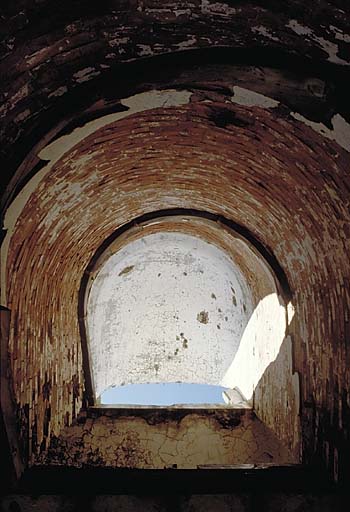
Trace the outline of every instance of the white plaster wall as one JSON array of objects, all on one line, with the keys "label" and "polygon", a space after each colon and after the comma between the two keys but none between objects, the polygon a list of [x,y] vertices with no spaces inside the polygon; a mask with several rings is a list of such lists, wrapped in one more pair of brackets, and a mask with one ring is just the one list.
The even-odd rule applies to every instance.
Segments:
[{"label": "white plaster wall", "polygon": [[231,388],[237,386],[247,400],[252,400],[254,391],[260,380],[270,363],[276,360],[285,337],[286,333],[286,309],[280,302],[277,293],[273,293],[262,298],[251,316],[242,336],[241,342],[235,358],[225,375],[221,385]]},{"label": "white plaster wall", "polygon": [[197,237],[175,232],[164,232],[149,235],[129,243],[107,260],[93,282],[88,299],[87,324],[94,382],[97,397],[109,386],[127,384],[153,382],[183,382],[219,385],[233,361],[246,326],[253,312],[253,297],[240,270],[223,251]]}]

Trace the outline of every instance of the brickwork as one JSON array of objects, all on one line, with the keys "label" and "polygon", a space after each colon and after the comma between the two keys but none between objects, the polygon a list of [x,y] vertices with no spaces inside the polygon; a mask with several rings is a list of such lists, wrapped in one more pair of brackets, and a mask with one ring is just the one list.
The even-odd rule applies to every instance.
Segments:
[{"label": "brickwork", "polygon": [[[42,181],[20,215],[11,241],[8,260],[9,306],[12,311],[11,349],[17,397],[32,429],[31,441],[35,449],[50,432],[57,434],[65,423],[69,424],[80,406],[82,397],[81,349],[76,311],[80,278],[96,247],[122,224],[144,213],[170,207],[195,208],[219,213],[241,222],[276,254],[289,279],[292,288],[295,314],[291,327],[295,353],[295,368],[301,373],[303,400],[307,408],[311,400],[316,414],[324,414],[330,399],[334,405],[334,394],[328,394],[330,384],[344,390],[349,376],[341,361],[341,354],[345,347],[346,308],[343,316],[332,319],[335,309],[346,307],[346,279],[347,245],[346,228],[348,191],[346,168],[348,156],[344,150],[294,120],[277,119],[273,113],[261,109],[200,102],[177,108],[159,109],[135,115],[107,126],[86,139],[70,153],[66,154]],[[229,120],[225,128],[216,125],[220,115]],[[304,423],[304,429],[312,435],[312,426]],[[285,427],[281,418],[279,425],[280,434]]]},{"label": "brickwork", "polygon": [[[82,357],[77,312],[81,277],[96,248],[117,228],[139,215],[165,208],[194,208],[220,214],[246,227],[277,258],[291,285],[295,313],[290,325],[294,371],[300,373],[302,437],[304,461],[325,461],[336,479],[349,469],[350,390],[350,365],[349,174],[348,131],[338,138],[332,119],[342,105],[341,87],[346,88],[349,38],[346,13],[327,3],[289,3],[284,13],[264,10],[258,5],[248,5],[234,11],[231,5],[203,2],[181,4],[174,19],[174,3],[142,2],[117,2],[113,14],[88,9],[84,21],[74,8],[46,16],[53,3],[43,2],[19,12],[15,1],[4,29],[2,150],[6,153],[5,184],[10,184],[4,197],[5,205],[30,177],[42,171],[43,178],[23,206],[11,235],[6,266],[6,305],[11,311],[10,348],[14,387],[25,448],[28,456],[46,448],[51,433],[56,435],[75,418],[83,402]],[[37,152],[82,110],[92,117],[108,107],[108,79],[114,88],[122,78],[116,64],[153,55],[214,47],[246,48],[250,59],[259,60],[266,50],[300,58],[304,66],[322,70],[322,76],[303,82],[303,91],[312,89],[318,101],[312,120],[328,122],[328,139],[290,114],[289,100],[295,88],[277,108],[239,105],[232,100],[232,89],[218,79],[217,87],[203,71],[201,88],[197,84],[177,107],[167,105],[127,116],[98,129],[69,150],[45,173]],[[292,444],[293,432],[282,408],[276,417],[276,406],[285,399],[282,392],[281,399],[263,413],[265,421]],[[279,365],[277,361],[260,382],[262,391],[269,389]],[[128,96],[122,88],[133,89],[140,80],[133,77],[130,84],[122,82],[119,99]],[[140,90],[151,89],[152,73],[146,73]],[[127,111],[113,95],[113,111]],[[274,65],[282,68],[285,62],[274,54]],[[344,103],[342,114],[347,119],[349,109]],[[322,28],[321,19],[327,19],[327,28]],[[333,74],[337,76],[338,85],[333,87]],[[98,88],[103,83],[103,102]]]},{"label": "brickwork", "polygon": [[[148,83],[156,79],[160,69],[165,68],[168,76],[173,75],[180,64],[191,59],[191,51],[198,51],[192,62],[196,65],[204,59],[199,50],[227,49],[224,57],[228,62],[253,63],[281,68],[288,62],[299,73],[302,69],[319,73],[320,68],[334,74],[334,64],[338,64],[341,75],[350,63],[348,50],[349,28],[346,13],[334,2],[312,0],[307,3],[292,0],[279,7],[274,3],[264,8],[260,2],[245,2],[233,7],[229,3],[194,0],[190,2],[136,1],[111,1],[87,7],[83,1],[58,3],[47,0],[43,2],[11,2],[4,10],[4,20],[1,28],[3,37],[1,66],[2,86],[0,91],[1,117],[7,116],[1,132],[3,153],[6,163],[3,183],[7,185],[14,170],[20,171],[13,185],[29,171],[21,162],[33,145],[43,143],[42,138],[62,120],[62,114],[69,116],[80,111],[98,99],[103,86],[109,99],[116,90],[123,88],[127,90],[135,85],[135,76],[129,83],[123,84],[125,73],[117,67],[124,62],[146,61],[141,71]],[[318,82],[307,85],[318,95],[322,95]],[[155,65],[147,61],[154,56],[167,57]],[[223,61],[219,53],[209,56],[211,62]],[[336,101],[341,101],[341,93],[337,90]],[[344,84],[344,104],[346,100],[346,88]],[[14,148],[14,144],[20,141],[20,147]],[[325,113],[319,110],[317,117]],[[327,26],[320,22],[324,18]]]}]

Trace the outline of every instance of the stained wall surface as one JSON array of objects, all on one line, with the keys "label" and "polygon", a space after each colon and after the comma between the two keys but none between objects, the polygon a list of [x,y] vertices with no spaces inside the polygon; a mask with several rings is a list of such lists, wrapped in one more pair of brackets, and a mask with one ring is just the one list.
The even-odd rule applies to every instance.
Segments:
[{"label": "stained wall surface", "polygon": [[165,232],[146,236],[128,244],[111,256],[100,269],[93,281],[88,298],[87,321],[89,344],[96,395],[100,396],[107,387],[150,382],[182,382],[220,385],[229,364],[234,358],[253,307],[252,293],[248,288],[243,275],[226,254],[211,244],[185,234]]},{"label": "stained wall surface", "polygon": [[37,457],[35,464],[40,465],[79,467],[104,467],[150,469],[176,468],[181,469],[196,469],[201,465],[233,465],[263,463],[285,464],[295,462],[292,455],[266,426],[249,410],[220,409],[196,410],[167,409],[163,411],[146,411],[139,409],[136,417],[135,412],[125,410],[113,411],[104,409],[105,412],[92,413],[78,424],[63,430],[58,438],[53,438],[47,453]]},{"label": "stained wall surface", "polygon": [[[245,224],[263,240],[267,247],[273,247],[290,280],[292,288],[296,290],[301,278],[300,300],[295,290],[294,334],[300,341],[300,332],[316,331],[308,324],[309,314],[303,317],[303,309],[312,307],[312,301],[305,302],[307,276],[316,277],[311,270],[313,260],[318,269],[320,261],[313,249],[315,229],[319,230],[322,210],[327,216],[327,201],[321,201],[322,194],[316,192],[322,185],[315,181],[313,188],[304,186],[305,175],[300,169],[305,165],[305,147],[316,143],[318,135],[307,129],[296,136],[285,125],[286,121],[277,121],[268,110],[255,112],[254,122],[244,128],[230,124],[226,130],[214,125],[211,116],[219,108],[224,108],[225,115],[239,115],[243,118],[253,114],[249,107],[236,106],[228,108],[200,102],[175,109],[159,109],[118,121],[89,136],[73,153],[66,153],[52,173],[47,173],[30,199],[18,220],[9,250],[7,283],[11,283],[9,295],[10,309],[19,311],[14,320],[11,341],[13,354],[21,353],[22,349],[17,340],[26,332],[39,334],[43,328],[42,316],[47,314],[50,319],[44,338],[51,345],[51,355],[60,347],[66,362],[60,367],[53,358],[47,380],[56,383],[74,366],[76,383],[74,393],[81,393],[79,383],[80,340],[77,319],[72,313],[72,304],[78,304],[79,280],[95,249],[119,226],[140,214],[169,207],[195,208],[245,219]],[[264,131],[271,121],[271,137],[277,137],[276,150],[281,153],[280,141],[286,138],[284,150],[293,152],[293,174],[283,170],[286,162],[263,152],[258,163],[239,151],[241,144],[249,136],[253,156],[260,151],[254,146],[267,143],[253,136],[264,126]],[[327,152],[324,140],[319,140],[317,158],[307,160],[308,176],[319,175],[318,164],[321,153],[323,165],[328,165],[341,174],[346,161],[344,153],[339,148],[337,164]],[[35,280],[27,280],[33,295],[29,303],[42,303],[29,318],[25,314],[28,298],[16,292],[23,281],[23,271],[16,270],[18,263],[36,274]],[[268,180],[276,181],[276,191],[288,188],[290,196],[282,202],[273,202],[272,196],[260,192],[261,179]],[[288,212],[290,208],[314,208],[318,205],[316,225],[304,225]],[[51,424],[56,432],[62,422],[54,412],[70,402],[53,388]],[[14,370],[19,383],[28,379],[30,368],[23,356],[14,358]],[[25,404],[35,392],[41,402],[36,382],[32,380],[32,387],[23,387],[22,399]],[[342,240],[334,253],[324,251],[324,257],[345,258],[346,251]],[[172,150],[177,168],[169,165],[168,131],[173,133]],[[49,353],[41,349],[36,360],[42,359],[42,373],[50,360]],[[134,137],[134,131],[144,124],[148,128],[142,138]],[[29,241],[42,248],[36,261]],[[63,257],[60,247],[63,236],[68,236]],[[318,243],[327,244],[326,231],[322,231]],[[99,202],[95,201],[96,184],[99,184]],[[335,227],[329,235],[330,242],[338,232]],[[252,165],[258,181],[251,182]],[[305,194],[312,194],[312,200],[305,204]],[[52,257],[43,259],[43,247]],[[55,281],[62,292],[55,294]],[[292,437],[296,434],[288,429],[286,435]],[[278,427],[283,431],[285,424],[282,420]],[[45,293],[51,298],[41,302]],[[65,266],[60,272],[55,264]],[[24,255],[18,260],[18,249]],[[67,340],[64,350],[61,339]],[[126,152],[126,138],[130,147]],[[210,166],[207,158],[209,146]],[[284,374],[282,367],[276,372]],[[142,150],[137,148],[142,140]],[[100,143],[94,145],[97,136]],[[329,230],[329,218],[325,224]],[[29,329],[23,327],[29,321]],[[111,186],[112,179],[117,185]],[[64,299],[64,289],[68,300]]]},{"label": "stained wall surface", "polygon": [[[289,281],[293,310],[281,348],[256,385],[257,411],[291,449],[298,450],[298,402],[284,399],[299,392],[303,460],[324,462],[335,479],[344,478],[348,466],[350,409],[349,320],[349,112],[347,99],[349,54],[348,6],[332,2],[289,3],[282,7],[263,8],[259,2],[239,6],[201,1],[185,5],[175,2],[118,2],[110,13],[97,5],[82,13],[79,2],[73,7],[64,2],[52,9],[52,2],[12,4],[5,7],[2,100],[2,150],[6,153],[4,206],[6,237],[2,246],[2,303],[12,311],[9,347],[14,391],[26,460],[49,446],[49,438],[71,423],[84,402],[84,383],[78,313],[80,282],[95,251],[118,228],[136,217],[166,208],[193,208],[222,215],[245,227],[277,260]],[[299,372],[300,389],[293,375]]]},{"label": "stained wall surface", "polygon": [[181,382],[211,384],[239,389],[252,404],[254,390],[266,368],[275,359],[286,333],[286,305],[279,293],[277,278],[262,255],[232,229],[220,227],[216,222],[188,215],[159,217],[126,231],[105,249],[90,271],[89,285],[84,293],[86,306],[86,333],[95,392],[98,397],[108,386],[147,382]]}]

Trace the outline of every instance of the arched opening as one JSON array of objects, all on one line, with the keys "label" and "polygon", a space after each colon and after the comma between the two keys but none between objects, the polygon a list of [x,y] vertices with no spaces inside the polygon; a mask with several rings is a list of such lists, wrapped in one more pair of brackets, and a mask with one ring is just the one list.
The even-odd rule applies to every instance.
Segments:
[{"label": "arched opening", "polygon": [[[183,214],[177,215],[159,216],[131,226],[120,233],[101,251],[89,272],[89,281],[85,295],[86,329],[95,401],[102,403],[163,405],[202,403],[228,404],[239,407],[252,406],[254,389],[267,366],[275,359],[286,334],[286,311],[279,284],[272,270],[258,250],[246,239],[214,218]],[[160,400],[156,399],[155,393],[161,392]]]},{"label": "arched opening", "polygon": [[[86,403],[77,312],[78,292],[84,270],[99,245],[128,220],[162,208],[200,208],[227,216],[246,226],[277,256],[292,285],[296,315],[287,332],[293,339],[286,337],[273,364],[268,362],[277,352],[281,335],[266,349],[274,310],[282,317],[284,306],[273,288],[257,293],[253,282],[254,310],[225,379],[238,378],[247,396],[254,391],[256,413],[284,440],[296,448],[301,439],[303,461],[324,461],[333,476],[346,482],[347,464],[350,367],[347,363],[349,330],[348,213],[349,114],[347,97],[348,29],[346,10],[339,10],[339,0],[314,6],[291,1],[287,10],[261,9],[260,2],[232,7],[216,2],[192,2],[179,11],[179,3],[133,2],[100,3],[82,14],[79,3],[60,2],[56,13],[52,2],[25,2],[13,2],[5,18],[2,152],[6,158],[4,168],[5,257],[2,266],[2,302],[11,313],[8,332],[9,368],[13,377],[13,392],[25,461],[30,460],[58,436],[64,425],[72,426]],[[297,371],[301,380],[301,409],[297,398],[291,407],[290,394]],[[258,383],[249,376],[265,366],[266,370]],[[120,465],[122,457],[114,454],[112,463]],[[280,323],[282,336],[289,319]],[[77,446],[89,437],[85,430]],[[7,360],[7,344],[2,352]]]}]

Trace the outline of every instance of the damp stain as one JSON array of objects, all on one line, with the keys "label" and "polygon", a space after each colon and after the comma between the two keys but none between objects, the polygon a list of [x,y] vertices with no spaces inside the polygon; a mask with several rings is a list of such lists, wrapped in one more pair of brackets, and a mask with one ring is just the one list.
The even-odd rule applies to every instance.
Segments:
[{"label": "damp stain", "polygon": [[232,295],[232,301],[234,306],[237,306],[237,302],[235,294],[235,291],[233,287],[231,287]]},{"label": "damp stain", "polygon": [[209,317],[208,312],[207,312],[203,310],[197,314],[197,321],[203,324],[207,324],[209,320]]},{"label": "damp stain", "polygon": [[184,333],[180,333],[180,335],[182,343],[183,348],[186,349],[188,348],[188,340],[184,335]]},{"label": "damp stain", "polygon": [[117,275],[120,276],[125,275],[132,271],[134,269],[134,265],[131,265],[126,267]]}]

